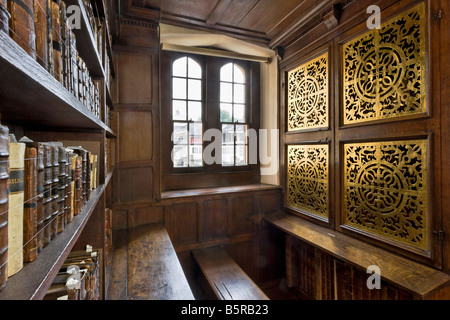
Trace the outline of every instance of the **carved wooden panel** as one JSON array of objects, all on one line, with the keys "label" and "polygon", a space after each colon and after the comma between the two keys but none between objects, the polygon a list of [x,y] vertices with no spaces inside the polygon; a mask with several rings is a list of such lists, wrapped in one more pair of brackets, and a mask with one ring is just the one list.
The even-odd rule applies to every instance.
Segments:
[{"label": "carved wooden panel", "polygon": [[329,145],[292,145],[288,146],[287,157],[287,203],[289,207],[296,209],[328,219],[329,211]]},{"label": "carved wooden panel", "polygon": [[424,250],[428,248],[427,178],[427,140],[410,140],[402,141],[344,144],[344,204],[345,224],[359,230],[397,241]]},{"label": "carved wooden panel", "polygon": [[203,238],[202,240],[205,241],[223,238],[227,237],[227,210],[228,204],[226,199],[213,199],[209,200],[205,200],[202,204],[203,209],[202,213],[203,217],[203,224],[202,228]]},{"label": "carved wooden panel", "polygon": [[287,108],[288,116],[287,122],[289,131],[326,128],[328,128],[328,52],[319,57],[312,60],[293,70],[288,73],[288,86],[287,90],[288,104]]},{"label": "carved wooden panel", "polygon": [[425,31],[426,27],[425,4],[421,3],[412,9],[383,24],[380,29],[374,29],[343,45],[343,91],[344,124],[351,124],[421,114],[426,112],[426,46]]}]

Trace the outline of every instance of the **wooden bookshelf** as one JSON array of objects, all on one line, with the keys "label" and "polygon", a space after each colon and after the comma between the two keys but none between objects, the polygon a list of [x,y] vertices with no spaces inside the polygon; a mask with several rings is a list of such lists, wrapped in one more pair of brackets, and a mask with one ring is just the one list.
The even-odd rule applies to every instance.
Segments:
[{"label": "wooden bookshelf", "polygon": [[[77,52],[86,64],[92,79],[100,80],[101,110],[100,119],[60,83],[44,68],[31,57],[6,33],[0,31],[0,106],[1,124],[10,127],[10,132],[27,135],[36,141],[86,141],[86,143],[98,143],[100,147],[98,173],[99,171],[99,186],[90,192],[90,197],[80,213],[72,222],[65,225],[65,229],[53,239],[39,254],[37,259],[30,263],[25,263],[22,270],[7,279],[6,286],[0,293],[0,300],[42,300],[71,250],[84,250],[87,244],[103,252],[105,248],[105,209],[108,205],[106,190],[112,178],[114,170],[107,172],[106,166],[107,156],[105,148],[107,139],[117,138],[115,133],[106,123],[106,106],[113,108],[112,97],[105,75],[104,61],[98,52],[96,43],[82,0],[65,0],[66,6],[75,5],[80,6],[82,21],[80,30],[74,30],[77,40]],[[112,51],[105,46],[111,46],[109,35],[103,42],[102,51],[109,55],[112,67]],[[109,278],[104,276],[104,272],[108,272],[102,263],[102,279]],[[104,294],[105,282],[100,289]]]}]

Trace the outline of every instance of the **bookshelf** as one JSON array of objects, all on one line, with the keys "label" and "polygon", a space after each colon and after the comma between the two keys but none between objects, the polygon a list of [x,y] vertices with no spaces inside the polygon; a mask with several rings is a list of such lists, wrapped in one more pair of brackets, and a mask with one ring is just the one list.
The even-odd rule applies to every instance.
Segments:
[{"label": "bookshelf", "polygon": [[[102,29],[103,35],[101,54],[97,50],[98,44],[89,24],[88,16],[82,0],[65,0],[66,5],[78,5],[81,10],[81,29],[74,30],[77,40],[78,55],[85,61],[91,77],[100,82],[100,92],[101,110],[99,118],[95,115],[44,68],[30,56],[7,34],[0,30],[0,107],[0,116],[1,124],[7,127],[19,138],[24,135],[36,141],[77,141],[82,147],[84,142],[89,145],[94,143],[99,146],[98,186],[91,191],[89,200],[84,205],[81,213],[39,253],[38,258],[30,263],[26,263],[20,272],[8,278],[5,289],[0,290],[0,300],[39,300],[43,298],[65,260],[72,251],[85,249],[87,244],[103,253],[106,249],[105,234],[105,211],[110,201],[108,195],[114,168],[108,156],[107,146],[114,142],[116,135],[108,120],[108,109],[113,111],[112,96],[106,70],[113,67],[113,58],[108,26]],[[102,259],[102,285],[100,289],[103,298],[107,287],[108,271],[106,260]],[[92,0],[92,4],[97,6],[98,12],[104,19],[108,18],[108,8],[104,6],[106,2]],[[114,70],[110,69],[109,73],[114,77]]]}]

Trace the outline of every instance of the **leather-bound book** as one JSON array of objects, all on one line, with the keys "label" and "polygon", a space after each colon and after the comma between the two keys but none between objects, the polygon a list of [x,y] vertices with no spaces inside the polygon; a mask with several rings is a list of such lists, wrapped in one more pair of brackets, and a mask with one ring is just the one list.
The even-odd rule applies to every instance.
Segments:
[{"label": "leather-bound book", "polygon": [[81,180],[82,200],[82,205],[84,205],[87,201],[87,191],[88,185],[87,181],[88,161],[88,151],[84,149],[81,147],[68,147],[72,150],[77,154],[82,157],[82,163]]},{"label": "leather-bound book", "polygon": [[54,74],[53,63],[54,63],[53,58],[53,34],[52,30],[53,28],[52,9],[52,0],[47,0],[46,14],[47,20],[47,62],[48,60],[47,68],[48,72],[52,75]]},{"label": "leather-bound book", "polygon": [[76,165],[77,155],[72,152],[74,151],[69,149],[71,152],[71,200],[70,198],[71,206],[70,216],[69,220],[72,221],[74,216],[76,215],[75,196],[75,175]]},{"label": "leather-bound book", "polygon": [[38,254],[37,245],[37,150],[33,147],[26,147],[25,156],[25,167],[24,190],[24,197],[23,230],[23,262],[31,262],[35,260]]},{"label": "leather-bound book", "polygon": [[58,177],[59,175],[58,148],[58,147],[50,143],[52,150],[51,154],[52,164],[52,175],[51,198],[51,205],[50,232],[50,236],[51,240],[55,238],[57,234],[57,225],[58,207],[59,193],[58,195],[59,179]]},{"label": "leather-bound book", "polygon": [[78,80],[78,98],[82,104],[83,102],[84,104],[84,84],[83,79],[84,81],[83,72],[83,61],[81,57],[79,56],[77,56],[77,60]]},{"label": "leather-bound book", "polygon": [[77,155],[76,158],[75,171],[75,175],[74,196],[74,209],[75,207],[74,215],[76,216],[80,214],[82,210],[83,205],[83,201],[82,180],[82,167],[83,159],[82,157]]},{"label": "leather-bound book", "polygon": [[59,182],[58,187],[58,196],[57,205],[58,209],[57,222],[57,232],[58,234],[64,231],[65,225],[65,201],[66,179],[66,155],[65,148],[61,146],[62,147],[58,147],[58,155],[59,169],[58,178]]},{"label": "leather-bound book", "polygon": [[37,208],[36,216],[37,224],[37,242],[38,252],[42,251],[43,245],[43,235],[44,217],[43,210],[44,188],[44,146],[39,143],[35,143],[36,148],[37,152],[37,188],[36,186]]},{"label": "leather-bound book", "polygon": [[70,47],[71,69],[72,81],[71,79],[72,85],[72,92],[77,99],[79,96],[79,92],[78,94],[79,89],[78,78],[78,53],[76,47],[76,37],[73,31],[71,31],[70,43]]},{"label": "leather-bound book", "polygon": [[17,43],[34,59],[36,58],[35,36],[34,5],[34,0],[8,0],[8,9],[11,16],[10,23],[10,34],[13,40]]},{"label": "leather-bound book", "polygon": [[42,235],[44,248],[50,243],[51,239],[51,226],[52,204],[52,200],[51,191],[53,182],[52,179],[52,147],[48,145],[44,145],[44,184],[43,182],[44,189],[42,210],[43,216],[43,230]]},{"label": "leather-bound book", "polygon": [[6,285],[7,278],[6,269],[8,250],[8,202],[9,180],[9,131],[8,127],[0,125],[0,290],[2,290]]},{"label": "leather-bound book", "polygon": [[86,158],[86,200],[87,202],[90,198],[91,188],[91,184],[92,166],[92,153],[87,151]]},{"label": "leather-bound book", "polygon": [[65,175],[66,173],[65,190],[65,200],[64,204],[65,208],[65,223],[66,225],[70,223],[72,221],[71,217],[73,216],[71,211],[72,211],[71,201],[72,193],[72,176],[71,172],[72,160],[72,153],[74,152],[69,149],[65,149],[66,155],[66,168]]},{"label": "leather-bound book", "polygon": [[47,0],[34,0],[34,15],[35,31],[36,39],[35,37],[36,54],[36,58],[37,62],[43,66],[47,71],[48,65],[48,31],[47,8]]},{"label": "leather-bound book", "polygon": [[60,1],[60,31],[61,35],[62,71],[62,82],[65,88],[70,89],[69,82],[69,76],[70,72],[69,71],[70,49],[70,29],[68,24],[67,17],[66,5],[64,1]]},{"label": "leather-bound book", "polygon": [[52,23],[52,39],[53,61],[53,75],[55,79],[62,83],[62,42],[61,33],[60,10],[60,0],[51,0],[52,9],[51,7]]},{"label": "leather-bound book", "polygon": [[3,31],[8,34],[9,28],[9,21],[11,16],[10,15],[7,9],[7,5],[6,0],[0,0],[0,31]]},{"label": "leather-bound book", "polygon": [[25,151],[26,147],[24,143],[18,143],[12,135],[10,142],[10,187],[9,200],[8,223],[8,254],[7,273],[8,277],[12,276],[18,272],[23,268],[23,229],[24,199],[24,179],[25,165],[24,161],[25,157]]}]

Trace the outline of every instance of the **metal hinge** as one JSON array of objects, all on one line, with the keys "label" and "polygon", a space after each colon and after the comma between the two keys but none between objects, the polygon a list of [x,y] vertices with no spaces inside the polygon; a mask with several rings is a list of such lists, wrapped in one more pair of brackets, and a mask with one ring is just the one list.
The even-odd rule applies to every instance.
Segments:
[{"label": "metal hinge", "polygon": [[439,10],[438,13],[433,16],[433,19],[440,21],[442,18],[442,10]]},{"label": "metal hinge", "polygon": [[434,234],[438,235],[438,237],[440,241],[443,241],[445,236],[445,232],[442,230],[438,230],[440,231],[433,231]]}]

